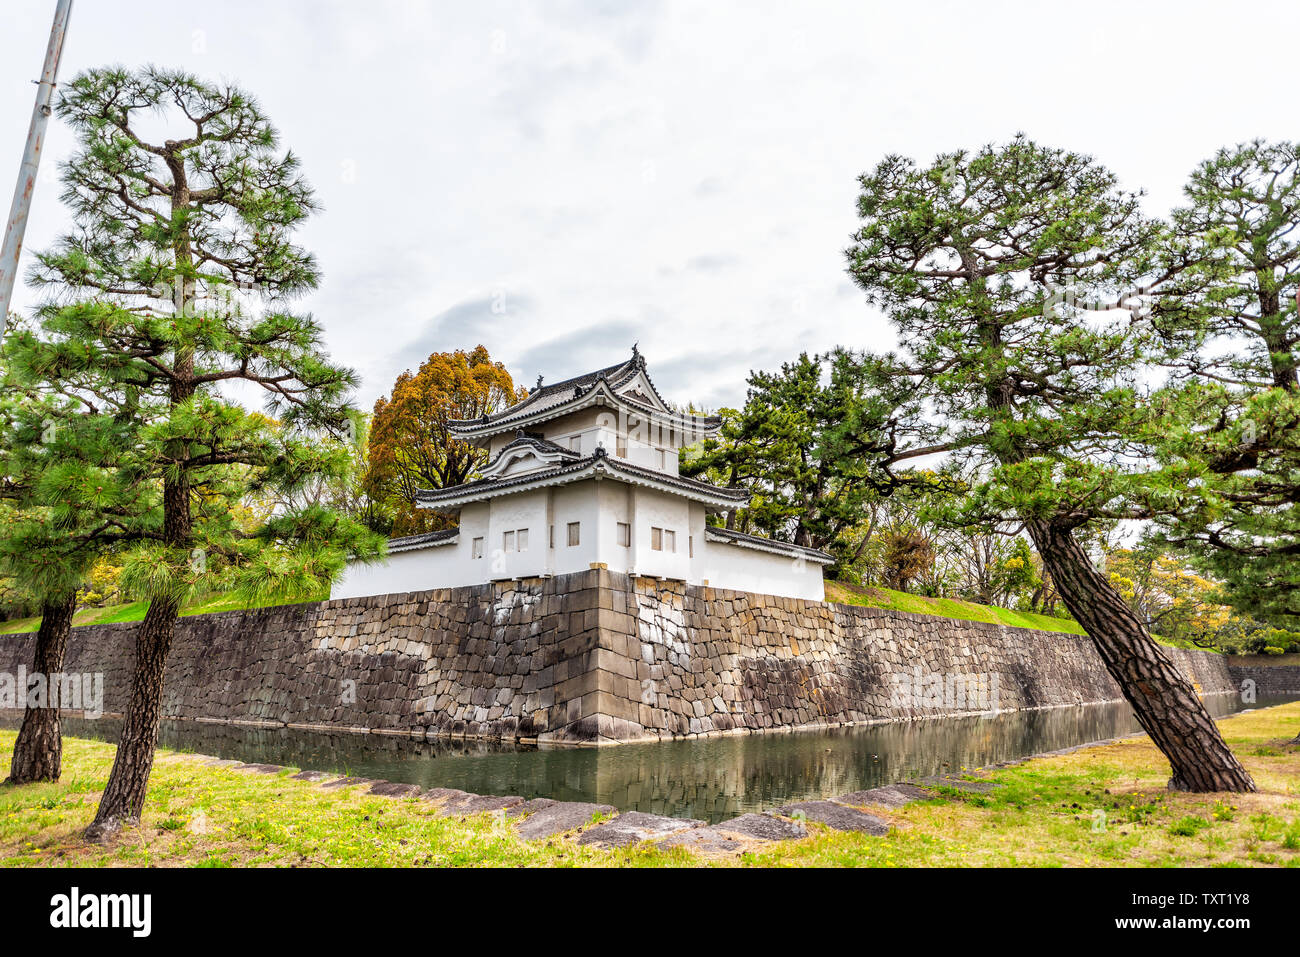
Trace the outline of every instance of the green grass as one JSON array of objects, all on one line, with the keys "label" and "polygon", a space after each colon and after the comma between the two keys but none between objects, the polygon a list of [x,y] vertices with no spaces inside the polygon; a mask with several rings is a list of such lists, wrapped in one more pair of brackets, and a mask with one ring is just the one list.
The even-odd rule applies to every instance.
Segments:
[{"label": "green grass", "polygon": [[1073,620],[979,604],[958,599],[926,597],[888,589],[856,586],[845,583],[828,581],[826,585],[827,601],[966,620],[1074,634],[1084,634],[1083,629]]},{"label": "green grass", "polygon": [[[692,860],[684,852],[647,849],[607,852],[579,846],[572,840],[521,841],[502,814],[482,814],[466,820],[437,817],[436,806],[424,801],[373,796],[361,785],[330,790],[290,777],[290,770],[268,775],[208,765],[201,757],[160,750],[151,775],[141,827],[107,847],[83,844],[79,835],[90,822],[113,759],[114,746],[101,742],[65,737],[63,777],[57,784],[0,785],[0,866],[179,866],[202,867],[282,866],[429,867],[466,866],[609,866],[685,864]],[[16,733],[0,729],[0,760],[7,769]]]},{"label": "green grass", "polygon": [[[76,613],[73,620],[76,626],[142,621],[149,603],[142,601],[96,608],[83,608]],[[204,596],[192,602],[183,609],[182,616],[240,610],[252,607],[267,607],[287,603],[272,601],[250,604],[231,593]],[[0,635],[35,632],[40,624],[39,616],[0,622]],[[298,602],[316,601],[328,599],[327,594],[304,596]]]}]

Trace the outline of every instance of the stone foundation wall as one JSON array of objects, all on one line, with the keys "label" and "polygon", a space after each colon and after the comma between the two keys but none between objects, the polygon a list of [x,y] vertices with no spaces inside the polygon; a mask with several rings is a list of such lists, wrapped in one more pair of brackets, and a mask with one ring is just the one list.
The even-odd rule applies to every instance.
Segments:
[{"label": "stone foundation wall", "polygon": [[1256,694],[1264,695],[1300,695],[1300,664],[1288,661],[1298,656],[1286,655],[1278,657],[1253,656],[1228,656],[1229,672],[1239,687],[1244,680],[1254,681]]},{"label": "stone foundation wall", "polygon": [[[166,717],[437,736],[479,736],[598,743],[748,730],[761,731],[1004,709],[1035,708],[1114,700],[1121,696],[1089,642],[1084,637],[649,580],[598,570],[560,577],[343,600],[183,618],[168,660],[164,713]],[[65,670],[104,673],[105,712],[120,712],[127,699],[136,623],[74,628]],[[1237,688],[1221,656],[1166,648],[1206,694]],[[30,666],[34,635],[0,636],[0,673]]]},{"label": "stone foundation wall", "polygon": [[[946,715],[957,713],[1050,707],[1117,700],[1122,696],[1087,637],[869,608],[717,590],[670,582],[615,580],[616,593],[628,596],[626,611],[616,602],[598,661],[610,693],[604,700],[614,737],[697,735],[740,729],[764,730]],[[1177,665],[1207,694],[1237,690],[1221,655],[1167,648]]]}]

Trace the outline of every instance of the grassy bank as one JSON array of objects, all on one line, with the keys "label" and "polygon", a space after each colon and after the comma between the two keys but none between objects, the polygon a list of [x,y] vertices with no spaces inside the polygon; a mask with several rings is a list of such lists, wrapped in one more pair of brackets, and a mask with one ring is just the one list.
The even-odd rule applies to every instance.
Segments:
[{"label": "grassy bank", "polygon": [[[888,838],[843,834],[810,824],[810,837],[733,857],[705,859],[677,850],[600,851],[577,847],[571,837],[532,843],[520,841],[502,817],[484,814],[464,821],[438,818],[428,803],[369,796],[361,787],[331,790],[281,774],[265,775],[212,766],[195,756],[161,751],[151,781],[143,827],[112,848],[81,845],[77,835],[90,821],[113,757],[112,745],[74,738],[66,743],[64,779],[56,785],[0,786],[0,864],[11,866],[89,865],[290,866],[681,866],[694,865],[809,866],[1300,866],[1300,749],[1286,743],[1300,732],[1300,702],[1221,720],[1225,737],[1256,779],[1261,793],[1246,795],[1191,795],[1166,792],[1168,765],[1147,739],[1131,739],[999,770],[986,777],[999,786],[982,795],[952,791],[893,811],[873,810],[895,826]],[[0,762],[7,767],[15,733],[0,730]]]},{"label": "grassy bank", "polygon": [[[149,603],[141,601],[124,604],[81,609],[75,614],[73,624],[77,626],[142,621]],[[229,593],[210,595],[192,602],[183,609],[181,615],[186,616],[239,610],[251,607],[269,607],[280,602],[267,602],[250,605],[247,601]],[[0,622],[0,635],[33,632],[39,628],[40,617],[29,617]],[[328,598],[327,594],[300,598],[301,602],[321,600]]]},{"label": "grassy bank", "polygon": [[827,601],[973,621],[1083,635],[1083,629],[1073,620],[979,604],[958,599],[944,598],[931,598],[883,588],[856,586],[841,582],[827,581],[825,587]]}]

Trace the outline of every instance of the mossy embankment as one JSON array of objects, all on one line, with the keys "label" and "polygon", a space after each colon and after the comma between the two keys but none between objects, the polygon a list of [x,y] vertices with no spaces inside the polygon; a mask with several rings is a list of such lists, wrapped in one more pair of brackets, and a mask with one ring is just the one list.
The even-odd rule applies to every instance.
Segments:
[{"label": "mossy embankment", "polygon": [[933,598],[882,588],[858,586],[836,581],[826,581],[825,588],[827,601],[972,621],[1083,635],[1083,629],[1072,619],[1019,611],[950,598]]}]

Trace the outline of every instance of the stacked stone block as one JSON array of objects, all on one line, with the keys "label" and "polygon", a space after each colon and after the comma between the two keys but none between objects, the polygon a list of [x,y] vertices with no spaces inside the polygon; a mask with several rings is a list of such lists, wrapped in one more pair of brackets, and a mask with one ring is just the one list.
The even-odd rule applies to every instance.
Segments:
[{"label": "stacked stone block", "polygon": [[[899,674],[993,686],[999,711],[1117,700],[1121,694],[1085,637],[627,577],[600,569],[572,575],[182,618],[169,660],[163,714],[171,718],[416,735],[597,743],[827,726],[988,710],[986,701],[971,707],[898,697]],[[104,673],[105,712],[120,712],[128,696],[136,623],[74,628],[68,650],[67,671]],[[1206,694],[1236,689],[1220,655],[1166,649]],[[0,672],[31,665],[34,635],[0,636]]]}]

